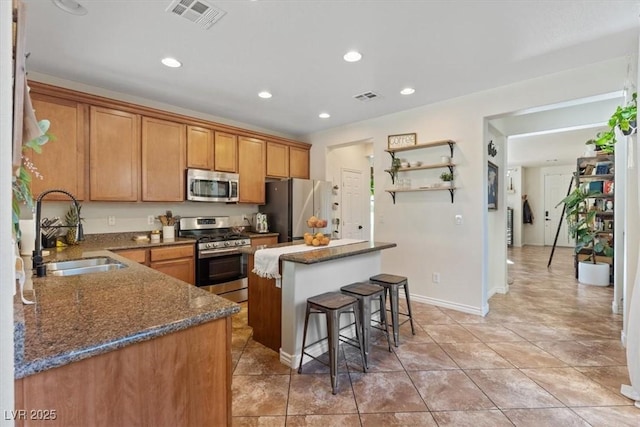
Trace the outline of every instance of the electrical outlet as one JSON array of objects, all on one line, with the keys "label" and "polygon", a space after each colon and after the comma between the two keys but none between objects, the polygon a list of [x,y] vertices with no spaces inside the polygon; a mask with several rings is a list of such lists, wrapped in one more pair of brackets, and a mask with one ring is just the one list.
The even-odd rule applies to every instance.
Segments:
[{"label": "electrical outlet", "polygon": [[455,221],[456,225],[460,225],[463,224],[463,219],[462,215],[458,214],[459,215],[455,215]]},{"label": "electrical outlet", "polygon": [[148,215],[147,221],[148,223],[148,225],[154,225],[155,221],[155,216],[153,215]]},{"label": "electrical outlet", "polygon": [[432,282],[436,284],[440,283],[440,273],[436,272],[435,271],[432,275]]},{"label": "electrical outlet", "polygon": [[116,224],[116,217],[114,216],[108,216],[108,225],[111,226],[115,226]]},{"label": "electrical outlet", "polygon": [[242,220],[245,221],[248,219],[246,214],[242,214]]}]

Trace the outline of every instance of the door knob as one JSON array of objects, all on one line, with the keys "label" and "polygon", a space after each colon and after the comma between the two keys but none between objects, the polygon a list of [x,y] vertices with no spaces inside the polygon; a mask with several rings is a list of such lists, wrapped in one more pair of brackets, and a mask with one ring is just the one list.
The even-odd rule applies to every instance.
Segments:
[{"label": "door knob", "polygon": [[358,229],[362,229],[363,227],[364,226],[360,225],[359,224]]}]

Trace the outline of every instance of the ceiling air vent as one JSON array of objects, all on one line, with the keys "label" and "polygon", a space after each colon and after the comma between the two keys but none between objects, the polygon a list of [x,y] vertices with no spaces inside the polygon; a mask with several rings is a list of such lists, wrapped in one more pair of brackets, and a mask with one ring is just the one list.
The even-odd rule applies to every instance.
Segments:
[{"label": "ceiling air vent", "polygon": [[201,0],[173,0],[165,11],[178,15],[198,24],[207,30],[216,22],[226,14],[226,12],[211,5]]},{"label": "ceiling air vent", "polygon": [[379,98],[379,95],[374,92],[370,91],[357,95],[355,95],[354,98],[361,101],[366,102]]}]

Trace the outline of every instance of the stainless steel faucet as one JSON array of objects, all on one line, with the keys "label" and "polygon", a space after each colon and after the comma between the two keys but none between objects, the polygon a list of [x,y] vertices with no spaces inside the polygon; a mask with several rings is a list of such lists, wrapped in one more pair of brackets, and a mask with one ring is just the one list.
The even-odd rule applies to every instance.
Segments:
[{"label": "stainless steel faucet", "polygon": [[61,189],[52,189],[43,192],[39,195],[36,201],[35,236],[35,248],[32,254],[32,265],[36,272],[36,277],[42,277],[46,275],[46,266],[43,262],[42,249],[41,226],[41,207],[43,199],[45,196],[51,193],[59,193],[64,194],[70,198],[73,202],[75,207],[78,219],[77,224],[68,227],[76,226],[76,239],[80,241],[84,240],[83,229],[80,217],[80,207],[76,198],[70,193]]}]

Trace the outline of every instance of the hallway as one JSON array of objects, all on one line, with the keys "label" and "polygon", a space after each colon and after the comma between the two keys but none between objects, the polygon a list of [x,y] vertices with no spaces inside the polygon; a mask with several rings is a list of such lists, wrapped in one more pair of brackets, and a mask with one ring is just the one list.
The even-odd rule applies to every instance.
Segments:
[{"label": "hallway", "polygon": [[366,375],[358,367],[358,351],[343,345],[338,395],[332,396],[327,368],[313,361],[305,364],[302,375],[281,364],[276,353],[253,341],[246,323],[246,304],[233,321],[233,426],[387,426],[398,425],[427,426],[607,426],[640,426],[640,410],[619,393],[621,383],[629,383],[624,350],[620,343],[622,316],[611,314],[612,288],[579,285],[573,277],[572,249],[557,248],[551,270],[546,270],[550,248],[509,248],[511,288],[508,294],[494,295],[490,301],[490,312],[485,318],[418,303],[413,304],[417,333],[412,337],[408,323],[403,326],[400,346],[389,353],[381,340],[372,349],[372,365]]}]

